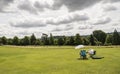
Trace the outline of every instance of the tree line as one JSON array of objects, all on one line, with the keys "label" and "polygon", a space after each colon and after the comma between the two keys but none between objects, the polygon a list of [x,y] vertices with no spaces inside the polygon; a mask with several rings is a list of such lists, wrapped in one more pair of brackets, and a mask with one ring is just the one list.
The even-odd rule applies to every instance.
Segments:
[{"label": "tree line", "polygon": [[76,34],[75,36],[53,36],[51,33],[49,37],[45,36],[40,38],[35,38],[37,37],[33,34],[30,36],[24,36],[24,38],[20,38],[16,36],[12,38],[6,38],[5,36],[1,37],[0,38],[0,45],[16,45],[20,46],[35,45],[82,45],[80,44],[85,45],[90,45],[94,46],[98,45],[96,46],[101,45],[120,45],[120,34],[116,31],[118,30],[114,30],[114,32],[110,34],[108,34],[101,30],[95,30],[91,35],[85,36],[80,36],[80,34]]}]

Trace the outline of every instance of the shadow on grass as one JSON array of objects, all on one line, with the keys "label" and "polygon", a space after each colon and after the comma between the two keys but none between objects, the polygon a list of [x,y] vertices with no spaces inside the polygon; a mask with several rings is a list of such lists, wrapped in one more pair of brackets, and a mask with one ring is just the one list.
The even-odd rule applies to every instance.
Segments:
[{"label": "shadow on grass", "polygon": [[77,58],[77,60],[88,60],[88,58],[82,59],[84,58]]},{"label": "shadow on grass", "polygon": [[103,59],[105,57],[93,57],[92,59],[96,60],[95,59],[97,60],[98,59]]},{"label": "shadow on grass", "polygon": [[[96,60],[103,59],[105,57],[95,57],[93,58],[90,59]],[[84,58],[77,58],[77,60],[90,60],[88,58],[82,59]]]}]

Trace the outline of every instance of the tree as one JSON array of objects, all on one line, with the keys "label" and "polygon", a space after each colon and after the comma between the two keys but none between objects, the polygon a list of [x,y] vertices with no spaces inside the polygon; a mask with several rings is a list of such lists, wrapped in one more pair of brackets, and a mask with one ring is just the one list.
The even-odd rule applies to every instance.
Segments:
[{"label": "tree", "polygon": [[8,45],[13,45],[13,39],[10,38],[8,39],[7,40]]},{"label": "tree", "polygon": [[105,45],[112,45],[112,35],[107,35],[105,43]]},{"label": "tree", "polygon": [[30,45],[30,38],[27,36],[26,35],[23,39],[23,45]]},{"label": "tree", "polygon": [[83,41],[84,46],[85,45],[89,45],[90,42],[89,42],[88,38],[85,38],[84,36]]},{"label": "tree", "polygon": [[70,37],[66,37],[65,40],[64,45],[70,45]]},{"label": "tree", "polygon": [[69,44],[72,45],[74,45],[75,41],[74,42],[74,37],[72,35],[69,40]]},{"label": "tree", "polygon": [[35,45],[41,45],[42,44],[40,40],[41,39],[37,39]]},{"label": "tree", "polygon": [[90,35],[89,41],[91,45],[96,45],[96,40],[94,36],[92,35]]},{"label": "tree", "polygon": [[0,45],[2,45],[2,39],[0,37]]},{"label": "tree", "polygon": [[112,44],[115,45],[120,45],[120,36],[116,29],[115,28],[112,39]]},{"label": "tree", "polygon": [[30,38],[30,41],[31,45],[35,45],[36,39],[35,35],[33,33]]},{"label": "tree", "polygon": [[4,35],[1,39],[2,44],[5,45],[7,44],[7,39]]},{"label": "tree", "polygon": [[50,36],[49,41],[50,45],[54,45],[54,39],[51,33]]},{"label": "tree", "polygon": [[106,39],[107,34],[101,30],[97,30],[93,31],[93,35],[99,42],[103,42],[101,43],[104,44]]},{"label": "tree", "polygon": [[65,36],[63,36],[63,41],[64,45],[66,45],[67,37]]},{"label": "tree", "polygon": [[45,36],[42,40],[43,44],[45,45],[49,45],[49,39],[46,37]]},{"label": "tree", "polygon": [[13,45],[19,45],[19,39],[16,35],[13,39]]},{"label": "tree", "polygon": [[58,45],[64,45],[64,41],[62,37],[58,38]]},{"label": "tree", "polygon": [[79,45],[82,44],[83,40],[82,42],[82,39],[79,34],[76,34],[75,39],[75,45]]}]

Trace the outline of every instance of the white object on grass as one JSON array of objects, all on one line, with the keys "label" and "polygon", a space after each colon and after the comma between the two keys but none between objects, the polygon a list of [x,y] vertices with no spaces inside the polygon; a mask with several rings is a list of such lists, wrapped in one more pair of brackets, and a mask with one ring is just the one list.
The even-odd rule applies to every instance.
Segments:
[{"label": "white object on grass", "polygon": [[84,48],[86,46],[82,45],[79,45],[74,48],[77,49]]},{"label": "white object on grass", "polygon": [[87,52],[92,55],[94,54],[94,49],[91,49]]}]

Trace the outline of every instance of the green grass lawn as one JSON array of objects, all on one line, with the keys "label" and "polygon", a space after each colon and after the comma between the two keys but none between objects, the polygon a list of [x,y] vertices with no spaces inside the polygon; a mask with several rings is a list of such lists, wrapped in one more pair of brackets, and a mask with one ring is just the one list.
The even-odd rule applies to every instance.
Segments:
[{"label": "green grass lawn", "polygon": [[77,50],[73,48],[75,47],[69,46],[64,46],[60,47],[54,46],[31,47],[23,47],[5,46],[0,46],[0,74],[120,74],[120,47],[86,47],[85,49],[87,50],[91,48],[95,49],[97,51],[97,55],[99,56],[103,56],[105,58],[101,59],[98,59],[94,60],[89,58],[88,60],[79,60],[79,53],[80,49]]}]

